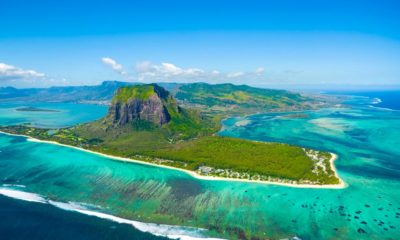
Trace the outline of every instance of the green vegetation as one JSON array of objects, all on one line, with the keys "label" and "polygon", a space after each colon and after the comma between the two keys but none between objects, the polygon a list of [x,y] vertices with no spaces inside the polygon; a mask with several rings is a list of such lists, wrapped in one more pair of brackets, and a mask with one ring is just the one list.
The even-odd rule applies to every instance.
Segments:
[{"label": "green vegetation", "polygon": [[113,101],[126,102],[130,99],[137,99],[144,100],[148,99],[151,95],[155,94],[155,92],[154,85],[142,85],[138,86],[127,86],[119,88],[113,99]]},{"label": "green vegetation", "polygon": [[[213,136],[209,136],[191,141],[176,144],[172,149],[155,151],[155,156],[163,158],[183,162],[187,164],[187,168],[191,170],[197,170],[202,166],[209,166],[213,168],[212,175],[225,176],[229,173],[220,171],[227,168],[238,172],[237,177],[255,179],[265,180],[269,177],[297,181],[304,182],[308,180],[320,183],[337,183],[337,179],[333,175],[327,176],[322,170],[317,173],[313,173],[314,163],[302,148],[285,144],[275,143],[256,142],[232,138]],[[329,153],[319,156],[328,165],[331,157]],[[215,169],[221,169],[216,172]],[[236,175],[231,173],[229,175]]]},{"label": "green vegetation", "polygon": [[[112,120],[116,117],[109,115],[100,120],[68,128],[55,130],[41,129],[25,126],[18,126],[0,127],[1,131],[18,134],[28,135],[43,140],[50,140],[95,151],[112,155],[131,158],[158,164],[167,165],[194,171],[200,174],[223,177],[256,180],[263,180],[293,183],[328,184],[336,184],[340,181],[335,175],[329,163],[331,154],[278,143],[266,143],[216,136],[212,135],[218,131],[221,118],[231,113],[238,113],[250,109],[260,109],[269,104],[276,102],[275,108],[286,106],[300,106],[304,99],[299,95],[281,91],[257,89],[246,86],[236,86],[228,84],[211,86],[204,84],[183,85],[192,106],[199,102],[212,107],[225,105],[234,110],[228,111],[213,112],[206,108],[195,107],[191,108],[181,108],[169,92],[158,86],[153,84],[119,88],[113,99],[113,104],[125,103],[129,100],[143,100],[154,94],[159,97],[170,118],[166,124],[158,125],[140,118],[135,118],[123,125],[116,125]],[[156,106],[150,103],[144,107]]]}]

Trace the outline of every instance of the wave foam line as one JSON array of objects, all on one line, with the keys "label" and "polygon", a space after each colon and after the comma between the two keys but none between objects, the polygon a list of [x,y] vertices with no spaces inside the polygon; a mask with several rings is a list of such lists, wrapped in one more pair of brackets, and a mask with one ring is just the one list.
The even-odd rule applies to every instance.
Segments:
[{"label": "wave foam line", "polygon": [[107,214],[90,210],[83,204],[72,202],[65,203],[48,200],[38,194],[7,188],[4,184],[3,187],[0,187],[0,194],[8,197],[20,200],[49,204],[66,211],[72,211],[87,215],[109,220],[122,224],[128,224],[132,226],[140,231],[150,233],[154,235],[159,236],[167,237],[172,239],[193,240],[207,239],[212,240],[217,240],[217,238],[207,238],[202,236],[202,232],[206,231],[206,229],[195,228],[189,227],[182,227],[163,224],[145,223],[137,221],[130,220]]},{"label": "wave foam line", "polygon": [[33,193],[20,191],[8,188],[0,188],[0,195],[3,195],[12,198],[25,201],[43,203],[47,203],[47,200],[41,196],[37,194]]},{"label": "wave foam line", "polygon": [[400,111],[398,110],[389,108],[381,107],[377,107],[372,105],[368,105],[368,107],[375,109],[389,111]]}]

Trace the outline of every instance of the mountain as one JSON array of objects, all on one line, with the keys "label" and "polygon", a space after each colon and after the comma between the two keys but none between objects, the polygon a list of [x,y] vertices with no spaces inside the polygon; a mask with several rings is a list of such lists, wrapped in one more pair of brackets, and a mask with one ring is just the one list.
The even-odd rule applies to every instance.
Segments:
[{"label": "mountain", "polygon": [[112,103],[109,109],[108,118],[112,119],[112,122],[122,126],[134,121],[144,120],[160,126],[168,123],[171,119],[171,115],[168,110],[177,112],[179,111],[178,107],[169,92],[155,84],[150,85],[134,86],[122,87],[117,90],[113,98]]},{"label": "mountain", "polygon": [[171,93],[157,84],[140,84],[142,85],[126,86],[122,87],[115,91],[115,94],[111,101],[107,115],[103,118],[93,122],[77,126],[73,129],[81,135],[89,139],[95,139],[100,136],[114,141],[124,136],[129,139],[134,139],[145,146],[146,140],[152,140],[157,139],[159,147],[166,143],[178,141],[206,135],[216,131],[219,127],[219,123],[212,121],[208,118],[203,117],[200,111],[195,109],[181,107]]}]

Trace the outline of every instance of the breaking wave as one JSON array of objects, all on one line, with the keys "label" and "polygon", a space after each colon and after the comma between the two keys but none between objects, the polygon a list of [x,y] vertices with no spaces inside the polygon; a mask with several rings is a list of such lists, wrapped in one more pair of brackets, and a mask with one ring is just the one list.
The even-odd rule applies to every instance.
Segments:
[{"label": "breaking wave", "polygon": [[383,101],[379,98],[373,98],[371,102],[371,104],[378,104],[382,102]]}]

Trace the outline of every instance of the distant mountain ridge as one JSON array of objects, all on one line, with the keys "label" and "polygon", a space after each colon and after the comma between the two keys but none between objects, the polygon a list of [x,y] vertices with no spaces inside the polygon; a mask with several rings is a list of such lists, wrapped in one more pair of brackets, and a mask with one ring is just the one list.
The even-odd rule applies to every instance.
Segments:
[{"label": "distant mountain ridge", "polygon": [[[286,111],[295,111],[318,108],[327,105],[324,99],[309,95],[306,96],[299,93],[283,90],[257,88],[246,85],[235,85],[230,83],[216,84],[211,84],[199,82],[195,83],[155,83],[159,86],[167,90],[181,106],[187,109],[196,109],[202,111],[202,117],[210,116],[220,118],[228,116],[265,112]],[[119,88],[128,86],[147,85],[142,83],[133,82],[105,81],[102,84],[94,86],[77,86],[61,87],[18,89],[10,87],[6,87],[0,88],[0,102],[13,101],[52,102],[64,102],[87,103],[107,105],[111,105],[114,94]]]},{"label": "distant mountain ridge", "polygon": [[206,83],[194,83],[190,84],[182,85],[175,94],[175,97],[181,101],[193,104],[200,104],[206,107],[215,107],[221,106],[230,108],[233,111],[239,111],[251,108],[256,112],[262,109],[263,111],[284,108],[299,108],[302,103],[312,100],[311,99],[300,94],[284,90],[268,89],[257,88],[246,85],[236,85],[228,83],[211,85]]},{"label": "distant mountain ridge", "polygon": [[119,88],[125,86],[139,84],[137,83],[133,83],[114,81],[104,81],[101,85],[87,86],[66,86],[43,88],[31,88],[19,89],[12,87],[4,87],[0,88],[0,101],[13,100],[27,100],[49,102],[69,102],[92,101],[101,101],[110,100],[113,96],[115,91]]},{"label": "distant mountain ridge", "polygon": [[[34,99],[44,101],[74,102],[85,100],[111,100],[116,90],[121,87],[126,86],[138,85],[144,83],[132,82],[124,82],[111,80],[109,81],[103,81],[100,85],[86,86],[58,86],[46,88],[25,88],[21,89],[12,87],[0,87],[0,100]],[[218,91],[223,92],[240,90],[243,91],[257,91],[261,93],[273,92],[278,93],[289,92],[285,90],[265,89],[247,86],[248,85],[235,85],[228,83],[219,84],[197,83],[189,83],[185,84],[179,83],[158,83],[156,84],[168,90],[179,99],[185,99],[192,90],[211,91],[215,93]]]}]

